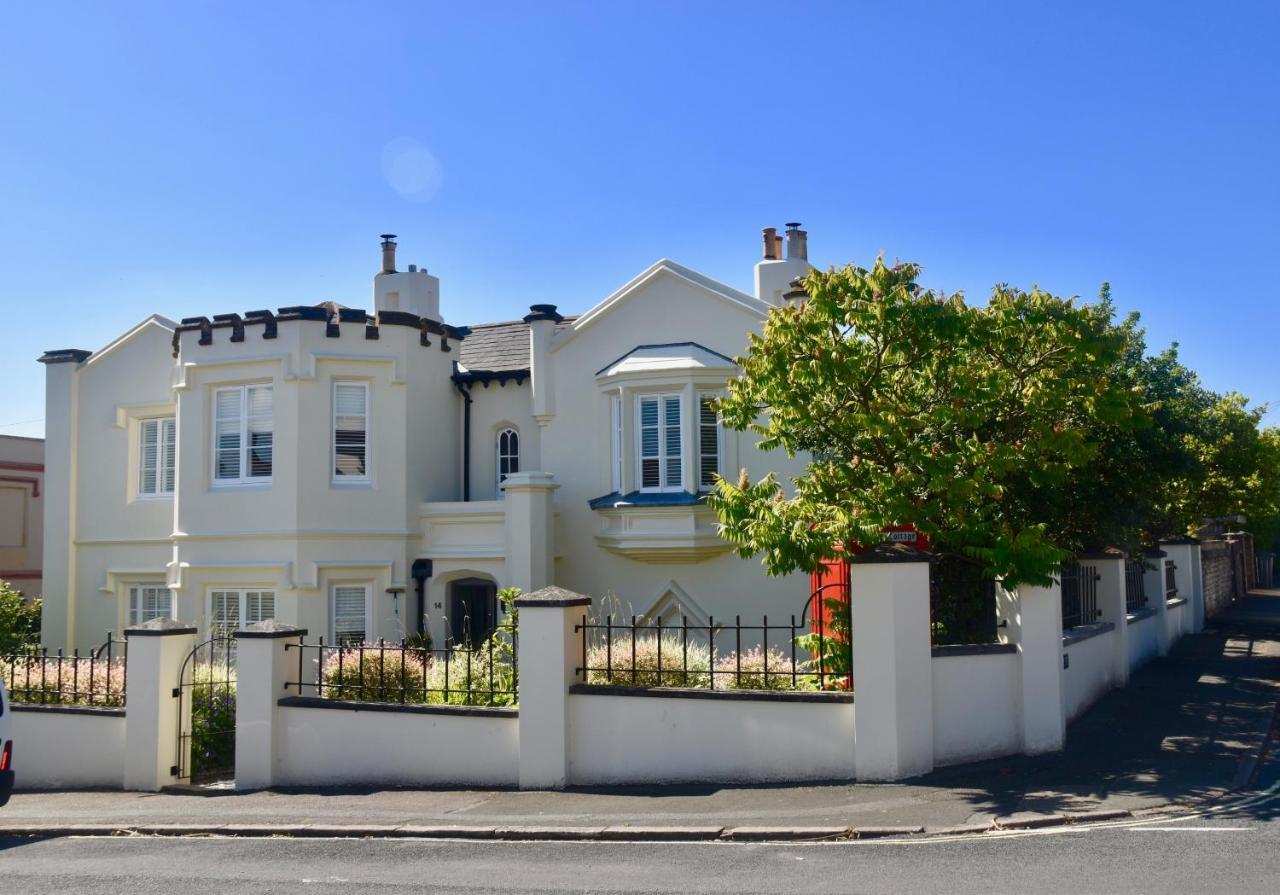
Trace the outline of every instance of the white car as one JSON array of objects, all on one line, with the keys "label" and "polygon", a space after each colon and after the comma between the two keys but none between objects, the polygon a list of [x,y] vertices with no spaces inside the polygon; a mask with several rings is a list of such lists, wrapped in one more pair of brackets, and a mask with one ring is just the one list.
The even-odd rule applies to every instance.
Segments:
[{"label": "white car", "polygon": [[12,729],[8,698],[4,687],[3,680],[0,680],[0,808],[8,802],[14,785]]}]

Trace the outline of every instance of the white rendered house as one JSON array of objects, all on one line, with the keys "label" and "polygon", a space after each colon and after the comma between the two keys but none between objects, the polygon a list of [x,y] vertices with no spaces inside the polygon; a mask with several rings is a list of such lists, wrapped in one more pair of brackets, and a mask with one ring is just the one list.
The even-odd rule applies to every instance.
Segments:
[{"label": "white rendered house", "polygon": [[90,647],[129,624],[169,615],[213,632],[272,616],[329,639],[398,639],[426,629],[437,644],[479,634],[496,620],[494,588],[512,585],[529,590],[552,584],[595,596],[598,608],[663,619],[799,614],[809,594],[804,577],[767,578],[758,562],[734,556],[699,497],[714,473],[796,472],[800,462],[758,453],[751,434],[723,431],[708,403],[738,371],[733,359],[809,267],[805,232],[789,224],[785,248],[770,227],[751,296],[668,260],[660,260],[576,318],[538,304],[520,321],[453,327],[441,316],[439,279],[416,266],[397,272],[393,237],[384,238],[371,311],[324,304],[172,320],[154,314],[96,353],[66,348],[48,352],[44,503],[44,642],[51,647]]}]

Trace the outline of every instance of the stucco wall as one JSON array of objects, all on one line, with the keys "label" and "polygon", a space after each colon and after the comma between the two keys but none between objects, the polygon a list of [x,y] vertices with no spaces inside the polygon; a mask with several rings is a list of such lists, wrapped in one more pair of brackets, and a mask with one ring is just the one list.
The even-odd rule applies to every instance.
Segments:
[{"label": "stucco wall", "polygon": [[854,704],[849,702],[799,702],[653,696],[620,696],[573,693],[569,698],[569,781],[574,784],[710,782],[790,782],[804,780],[846,780],[854,778]]},{"label": "stucco wall", "polygon": [[1147,662],[1158,654],[1159,644],[1157,627],[1161,619],[1156,615],[1142,617],[1129,622],[1128,635],[1129,657],[1129,665],[1131,672]]},{"label": "stucco wall", "polygon": [[1064,647],[1064,654],[1070,658],[1063,672],[1064,703],[1067,721],[1074,720],[1114,686],[1113,671],[1114,631],[1108,631]]},{"label": "stucco wall", "polygon": [[72,711],[21,707],[10,705],[14,747],[13,756],[16,786],[21,789],[72,789],[101,787],[120,788],[123,781],[125,737],[125,716],[123,712],[80,710]]},{"label": "stucco wall", "polygon": [[938,767],[1006,755],[1020,751],[1018,663],[1020,657],[1015,653],[996,653],[984,655],[935,656],[932,660],[934,761]]},{"label": "stucco wall", "polygon": [[344,784],[425,786],[438,785],[512,786],[518,782],[519,746],[518,719],[514,712],[497,717],[462,714],[356,710],[281,706],[277,711],[279,740],[276,782],[280,785],[320,786]]},{"label": "stucco wall", "polygon": [[520,465],[521,470],[541,470],[540,430],[531,413],[531,384],[527,378],[521,385],[512,380],[501,384],[494,382],[486,386],[478,382],[469,387],[472,396],[471,495],[472,501],[485,501],[502,497],[497,488],[496,443],[497,433],[508,427],[516,429],[519,435]]}]

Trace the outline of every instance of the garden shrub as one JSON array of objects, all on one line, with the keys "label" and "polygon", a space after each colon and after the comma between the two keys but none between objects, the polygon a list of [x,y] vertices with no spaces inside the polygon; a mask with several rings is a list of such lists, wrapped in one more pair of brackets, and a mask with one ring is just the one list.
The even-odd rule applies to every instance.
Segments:
[{"label": "garden shrub", "polygon": [[0,673],[12,702],[20,704],[73,705],[83,706],[120,707],[125,704],[125,662],[121,659],[91,661],[88,657],[61,657],[61,680],[59,680],[59,657],[44,657],[33,653],[29,655],[12,655],[0,660]]},{"label": "garden shrub", "polygon": [[[709,649],[704,643],[688,642],[686,660],[682,635],[662,633],[660,651],[658,634],[641,635],[634,640],[634,660],[631,634],[614,633],[610,648],[602,642],[589,646],[587,656],[587,684],[650,687],[708,687],[710,683],[711,658]],[[659,674],[659,652],[661,656],[661,674]]]},{"label": "garden shrub", "polygon": [[[782,691],[819,689],[818,676],[807,672],[809,662],[792,662],[791,658],[775,648],[764,650],[760,646],[743,651],[740,656],[733,652],[715,657],[715,688],[731,689]],[[767,667],[768,677],[764,674]]]}]

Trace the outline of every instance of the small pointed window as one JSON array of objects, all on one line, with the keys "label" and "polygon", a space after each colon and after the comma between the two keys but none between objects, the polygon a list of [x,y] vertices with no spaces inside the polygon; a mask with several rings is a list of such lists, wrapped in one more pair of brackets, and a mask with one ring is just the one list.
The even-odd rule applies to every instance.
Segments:
[{"label": "small pointed window", "polygon": [[519,451],[519,436],[518,431],[512,428],[506,428],[498,433],[497,442],[497,483],[500,490],[508,475],[518,472],[520,468]]}]

